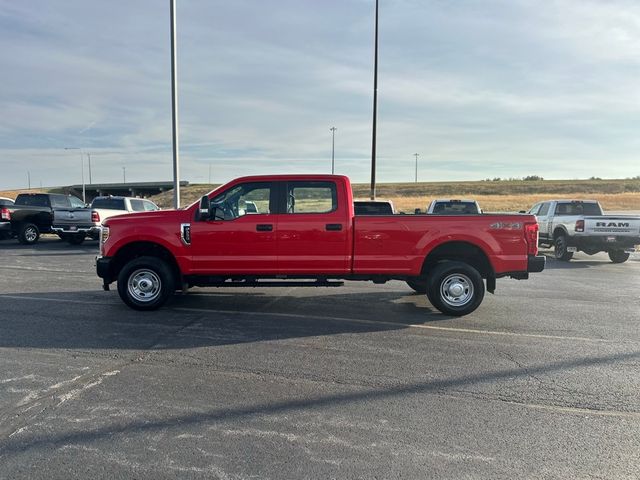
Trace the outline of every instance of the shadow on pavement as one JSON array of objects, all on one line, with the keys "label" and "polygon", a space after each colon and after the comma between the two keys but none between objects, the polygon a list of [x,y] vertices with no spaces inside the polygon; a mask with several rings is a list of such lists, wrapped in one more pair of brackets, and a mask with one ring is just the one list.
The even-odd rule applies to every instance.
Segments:
[{"label": "shadow on pavement", "polygon": [[59,292],[0,295],[0,302],[4,308],[3,320],[0,324],[0,348],[79,349],[129,349],[134,350],[181,349],[349,333],[362,333],[403,329],[412,324],[444,321],[451,318],[436,311],[426,300],[425,296],[406,291],[336,294],[328,292],[305,297],[283,294],[283,288],[254,291],[234,288],[232,292],[227,289],[214,290],[208,289],[201,294],[175,295],[164,308],[150,312],[139,312],[125,307],[115,292]]}]

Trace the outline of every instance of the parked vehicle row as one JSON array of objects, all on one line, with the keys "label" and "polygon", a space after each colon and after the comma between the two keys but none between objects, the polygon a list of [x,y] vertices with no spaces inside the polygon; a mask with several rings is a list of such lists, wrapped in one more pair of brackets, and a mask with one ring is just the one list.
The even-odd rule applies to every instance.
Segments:
[{"label": "parked vehicle row", "polygon": [[160,209],[152,202],[145,199],[126,197],[96,197],[90,206],[85,205],[80,199],[71,195],[44,193],[21,193],[16,198],[15,203],[12,199],[0,198],[0,240],[15,236],[20,243],[27,245],[36,243],[42,233],[54,233],[64,240],[75,245],[81,244],[87,238],[97,240],[99,235],[101,222],[111,216],[137,212],[152,211]]}]

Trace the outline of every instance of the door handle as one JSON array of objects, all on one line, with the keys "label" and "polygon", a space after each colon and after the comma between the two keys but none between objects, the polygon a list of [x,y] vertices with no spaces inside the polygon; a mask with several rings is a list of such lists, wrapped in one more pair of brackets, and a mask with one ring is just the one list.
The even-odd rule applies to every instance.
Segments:
[{"label": "door handle", "polygon": [[256,230],[259,231],[273,231],[273,225],[271,224],[259,224],[256,226]]},{"label": "door handle", "polygon": [[341,231],[342,229],[342,224],[326,224],[326,230],[329,231]]}]

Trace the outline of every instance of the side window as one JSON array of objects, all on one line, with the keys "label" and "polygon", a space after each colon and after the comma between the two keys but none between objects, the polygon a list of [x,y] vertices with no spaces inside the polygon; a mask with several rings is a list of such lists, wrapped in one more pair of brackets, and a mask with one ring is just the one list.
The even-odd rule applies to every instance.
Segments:
[{"label": "side window", "polygon": [[540,209],[541,204],[536,204],[527,212],[528,214],[537,215],[538,215],[538,212]]},{"label": "side window", "polygon": [[134,212],[140,212],[145,210],[143,201],[139,199],[130,199],[130,201],[131,207]]},{"label": "side window", "polygon": [[149,201],[145,200],[143,200],[143,204],[145,212],[146,211],[155,211],[160,209],[153,203]]},{"label": "side window", "polygon": [[52,208],[68,208],[71,206],[70,197],[60,196],[56,195],[50,197],[51,201],[51,204]]},{"label": "side window", "polygon": [[75,208],[84,208],[85,206],[84,202],[78,198],[74,196],[70,196],[68,197],[72,207]]},{"label": "side window", "polygon": [[225,220],[232,220],[245,215],[268,214],[272,211],[270,206],[273,186],[271,182],[255,182],[238,185],[230,189],[215,197],[211,200],[212,204],[219,204],[224,213]]},{"label": "side window", "polygon": [[287,185],[287,213],[328,213],[337,210],[337,199],[336,186],[334,182],[312,181],[301,181],[299,182],[289,182]]},{"label": "side window", "polygon": [[536,214],[539,216],[547,216],[549,211],[550,203],[547,202],[542,204],[540,209],[538,213]]}]

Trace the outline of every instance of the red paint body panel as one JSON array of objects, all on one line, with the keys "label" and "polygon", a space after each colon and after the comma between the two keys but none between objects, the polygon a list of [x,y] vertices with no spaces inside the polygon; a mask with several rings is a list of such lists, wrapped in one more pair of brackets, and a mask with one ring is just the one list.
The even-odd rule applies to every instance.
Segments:
[{"label": "red paint body panel", "polygon": [[[173,254],[183,275],[230,274],[279,275],[324,275],[336,278],[353,274],[393,276],[414,276],[420,274],[424,260],[433,249],[447,242],[466,242],[480,248],[487,256],[496,274],[527,271],[527,245],[524,232],[524,223],[535,223],[535,217],[528,215],[490,215],[446,216],[424,215],[354,216],[352,190],[347,177],[330,175],[275,175],[245,177],[234,180],[210,193],[209,199],[242,183],[253,182],[334,181],[337,188],[337,209],[331,213],[297,214],[275,213],[252,214],[225,221],[195,221],[197,202],[183,210],[171,210],[119,216],[108,219],[105,224],[110,228],[110,236],[103,248],[104,257],[113,257],[126,244],[142,241],[157,243]],[[185,245],[181,239],[181,226],[184,222],[191,225],[191,245]],[[256,231],[257,224],[272,225],[272,231]],[[341,224],[341,230],[327,230],[329,224]]]}]

